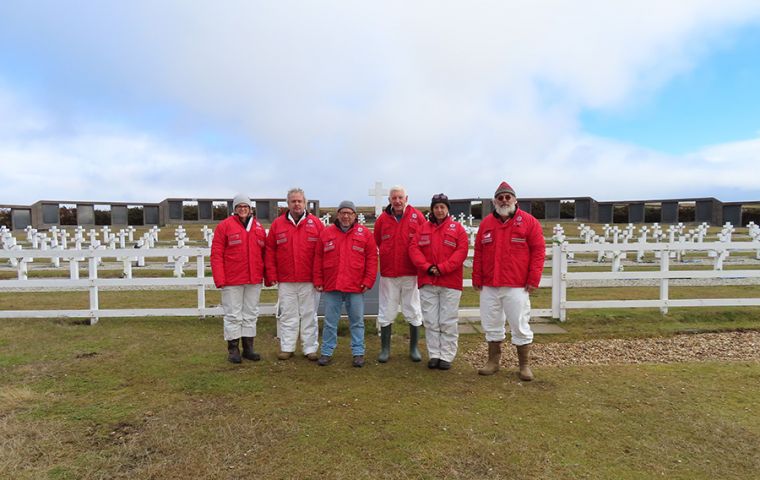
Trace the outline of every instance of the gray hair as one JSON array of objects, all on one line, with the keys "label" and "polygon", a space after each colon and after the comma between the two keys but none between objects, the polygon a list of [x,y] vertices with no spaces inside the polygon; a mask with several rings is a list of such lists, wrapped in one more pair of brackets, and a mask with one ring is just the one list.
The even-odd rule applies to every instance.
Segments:
[{"label": "gray hair", "polygon": [[407,193],[407,192],[404,186],[400,185],[394,185],[389,188],[389,197],[394,191],[398,192],[402,192],[406,197]]},{"label": "gray hair", "polygon": [[295,187],[288,190],[286,198],[289,199],[291,195],[296,194],[301,194],[304,198],[304,202],[306,202],[306,196],[304,190],[299,187]]}]

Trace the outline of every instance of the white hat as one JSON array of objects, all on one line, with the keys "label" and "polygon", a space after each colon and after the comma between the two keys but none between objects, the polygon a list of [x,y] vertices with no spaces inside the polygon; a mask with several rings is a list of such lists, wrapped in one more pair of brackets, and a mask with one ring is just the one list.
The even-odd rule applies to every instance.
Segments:
[{"label": "white hat", "polygon": [[233,200],[232,206],[233,210],[240,204],[245,204],[251,207],[251,203],[250,199],[247,195],[240,193],[235,196]]}]

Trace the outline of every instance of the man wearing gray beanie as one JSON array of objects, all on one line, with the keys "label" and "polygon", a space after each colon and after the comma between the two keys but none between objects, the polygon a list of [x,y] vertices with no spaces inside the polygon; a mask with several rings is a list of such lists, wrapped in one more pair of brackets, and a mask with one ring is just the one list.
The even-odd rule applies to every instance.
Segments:
[{"label": "man wearing gray beanie", "polygon": [[334,351],[337,345],[337,329],[342,306],[345,304],[349,319],[349,326],[351,339],[352,363],[354,367],[363,367],[365,350],[364,331],[364,303],[363,294],[374,285],[377,269],[377,248],[371,231],[357,222],[356,206],[350,201],[343,201],[338,205],[336,222],[322,231],[316,246],[313,281],[316,289],[322,293],[325,310],[322,338],[321,355],[318,361],[319,366],[325,366],[331,363]]}]

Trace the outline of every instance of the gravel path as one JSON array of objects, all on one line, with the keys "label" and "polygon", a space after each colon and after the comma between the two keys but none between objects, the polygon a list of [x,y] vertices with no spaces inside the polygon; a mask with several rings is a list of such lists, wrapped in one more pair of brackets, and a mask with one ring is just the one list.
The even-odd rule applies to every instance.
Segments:
[{"label": "gravel path", "polygon": [[[651,363],[670,363],[700,361],[760,361],[760,331],[745,331],[740,332],[685,334],[662,338],[593,340],[570,343],[554,343],[534,344],[531,350],[531,363],[538,366],[611,365]],[[463,355],[464,359],[476,368],[482,367],[487,359],[487,344],[483,344]],[[508,344],[502,356],[501,365],[506,368],[514,368],[517,364],[515,348]]]}]

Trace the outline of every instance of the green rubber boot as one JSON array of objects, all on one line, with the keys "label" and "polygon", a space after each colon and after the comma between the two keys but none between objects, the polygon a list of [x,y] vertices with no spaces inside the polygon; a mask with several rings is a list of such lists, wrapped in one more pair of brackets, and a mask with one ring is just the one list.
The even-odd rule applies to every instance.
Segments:
[{"label": "green rubber boot", "polygon": [[420,352],[418,348],[419,332],[419,327],[417,326],[410,325],[410,358],[415,362],[421,362],[421,356]]},{"label": "green rubber boot", "polygon": [[392,325],[388,325],[381,328],[381,351],[378,357],[378,362],[385,363],[389,360],[390,354],[391,335],[392,331]]}]

